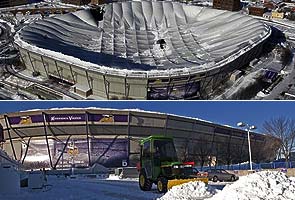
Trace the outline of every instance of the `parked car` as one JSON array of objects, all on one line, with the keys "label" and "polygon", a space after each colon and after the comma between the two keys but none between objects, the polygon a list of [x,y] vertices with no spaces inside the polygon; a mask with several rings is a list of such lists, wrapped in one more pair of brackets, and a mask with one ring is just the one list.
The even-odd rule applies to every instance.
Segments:
[{"label": "parked car", "polygon": [[209,170],[205,170],[208,174],[208,178],[214,182],[221,181],[234,181],[238,180],[239,177],[234,174],[228,172],[228,171],[221,169],[207,169]]},{"label": "parked car", "polygon": [[208,177],[208,172],[203,172],[198,170],[197,168],[193,167],[193,173],[199,177]]}]

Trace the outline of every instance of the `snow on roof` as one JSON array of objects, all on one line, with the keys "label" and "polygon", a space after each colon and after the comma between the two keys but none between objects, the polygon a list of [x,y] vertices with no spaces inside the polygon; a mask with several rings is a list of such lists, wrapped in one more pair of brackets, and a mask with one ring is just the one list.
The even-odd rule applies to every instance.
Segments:
[{"label": "snow on roof", "polygon": [[207,123],[213,124],[217,124],[222,126],[227,127],[234,129],[238,129],[238,128],[233,126],[221,124],[221,123],[211,121],[202,119],[196,117],[192,117],[174,114],[168,113],[159,112],[155,111],[151,111],[143,110],[138,108],[130,109],[120,109],[108,108],[90,107],[82,108],[72,107],[68,107],[66,108],[58,108],[40,109],[31,109],[29,110],[19,111],[20,113],[33,112],[39,112],[49,110],[49,111],[60,110],[73,110],[73,111],[77,110],[81,111],[82,110],[97,110],[102,111],[100,110],[107,111],[127,111],[140,112],[145,113],[162,115],[166,115],[183,118],[193,120],[201,121]]},{"label": "snow on roof", "polygon": [[[172,2],[133,1],[105,4],[105,13],[102,21],[97,21],[91,10],[84,10],[64,15],[37,21],[23,28],[15,37],[15,42],[21,47],[40,54],[96,71],[121,75],[129,74],[142,77],[151,76],[163,76],[163,71],[167,74],[198,72],[217,67],[217,63],[228,59],[229,63],[236,56],[242,55],[245,51],[268,37],[270,29],[257,20],[251,17],[232,12],[213,9]],[[159,39],[163,39],[164,43],[162,45],[158,43]]]},{"label": "snow on roof", "polygon": [[0,23],[4,23],[8,25],[9,26],[11,30],[10,30],[13,34],[15,32],[14,25],[13,25],[9,22],[2,19],[0,19]]},{"label": "snow on roof", "polygon": [[[197,120],[210,123],[214,123],[213,122],[197,118],[184,116],[174,114],[158,112],[154,111],[148,111],[137,108],[131,109],[122,109],[106,108],[90,107],[82,108],[72,107],[68,107],[66,108],[52,108],[46,109],[48,110],[52,111],[57,110],[74,110],[72,111],[79,110],[101,110],[118,111],[127,111],[140,112],[152,114],[167,115],[178,117],[180,117],[190,119]],[[20,113],[29,112],[45,111],[47,110],[45,109],[31,109],[29,110],[19,111]]]}]

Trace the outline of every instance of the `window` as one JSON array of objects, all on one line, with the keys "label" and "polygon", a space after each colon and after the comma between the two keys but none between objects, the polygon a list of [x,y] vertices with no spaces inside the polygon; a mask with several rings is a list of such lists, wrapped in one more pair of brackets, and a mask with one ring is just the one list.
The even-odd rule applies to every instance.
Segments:
[{"label": "window", "polygon": [[178,161],[177,156],[175,149],[175,148],[172,141],[160,140],[155,140],[154,143],[154,151],[153,151],[155,158],[160,158],[160,160],[165,161],[171,162],[176,161]]},{"label": "window", "polygon": [[148,141],[149,142],[145,142],[143,146],[143,157],[146,158],[150,158],[151,154],[150,149],[150,142]]}]

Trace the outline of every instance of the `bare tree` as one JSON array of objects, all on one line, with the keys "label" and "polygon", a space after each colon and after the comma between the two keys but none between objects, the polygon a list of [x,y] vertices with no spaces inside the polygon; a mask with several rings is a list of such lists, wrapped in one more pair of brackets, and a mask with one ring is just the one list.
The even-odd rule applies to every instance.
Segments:
[{"label": "bare tree", "polygon": [[265,162],[269,162],[273,160],[277,154],[279,149],[281,145],[281,140],[271,135],[266,135],[268,136],[264,137],[264,142],[254,145],[251,146],[252,150],[253,161],[257,163]]},{"label": "bare tree", "polygon": [[182,143],[181,147],[183,148],[178,149],[178,156],[180,160],[181,161],[183,162],[188,161],[189,157],[189,147],[191,138],[186,138]]},{"label": "bare tree", "polygon": [[201,137],[199,141],[192,147],[193,155],[193,157],[194,159],[199,161],[200,162],[201,170],[205,164],[205,163],[209,161],[210,149],[208,147],[210,143],[209,144],[208,140]]},{"label": "bare tree", "polygon": [[188,138],[182,141],[181,146],[183,148],[178,149],[178,154],[179,158],[182,162],[187,161],[194,161],[201,165],[201,169],[204,165],[208,160],[209,152],[208,145],[208,141],[206,140],[202,137],[199,138],[194,140],[193,138],[188,137]]},{"label": "bare tree", "polygon": [[288,162],[290,158],[290,154],[294,147],[295,133],[295,120],[293,119],[288,118],[284,117],[279,117],[277,118],[272,118],[271,120],[267,121],[264,122],[263,127],[266,132],[267,133],[280,139],[280,149],[286,160],[286,162]]}]

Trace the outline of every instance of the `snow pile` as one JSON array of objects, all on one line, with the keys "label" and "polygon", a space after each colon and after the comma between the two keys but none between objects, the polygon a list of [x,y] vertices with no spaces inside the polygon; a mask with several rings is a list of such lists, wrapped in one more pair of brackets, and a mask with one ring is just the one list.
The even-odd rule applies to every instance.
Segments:
[{"label": "snow pile", "polygon": [[225,186],[224,189],[209,199],[212,200],[254,200],[258,199],[277,200],[295,200],[295,178],[288,178],[284,173],[280,172],[263,171],[263,172],[254,173],[241,178],[236,182],[234,184]]},{"label": "snow pile", "polygon": [[158,200],[193,200],[197,199],[218,200],[261,200],[259,199],[268,200],[295,200],[295,177],[288,178],[284,173],[275,171],[262,171],[242,177],[237,181],[233,184],[227,185],[220,191],[212,187],[214,186],[207,186],[202,182],[191,182],[180,185],[174,187]]},{"label": "snow pile", "polygon": [[210,197],[217,192],[217,190],[212,188],[211,186],[207,187],[204,182],[194,181],[192,182],[186,183],[176,186],[172,187],[165,195],[158,199],[159,200],[190,200],[206,198]]},{"label": "snow pile", "polygon": [[117,175],[111,174],[110,174],[108,178],[105,179],[107,180],[111,180],[112,181],[116,180],[121,181],[129,181],[130,183],[130,181],[138,183],[138,178],[123,178]]},{"label": "snow pile", "polygon": [[102,173],[108,174],[108,169],[102,165],[101,165],[97,163],[95,163],[91,168],[92,173],[99,174],[104,174]]}]

